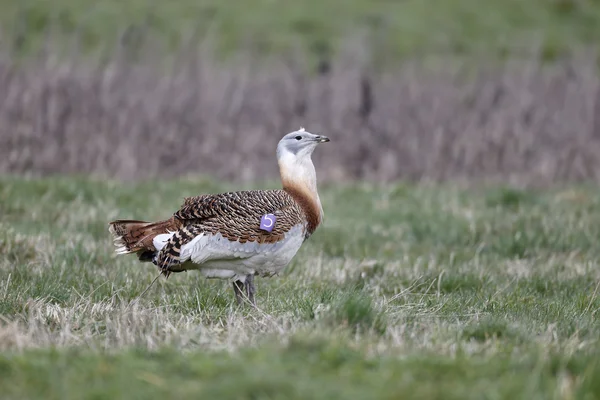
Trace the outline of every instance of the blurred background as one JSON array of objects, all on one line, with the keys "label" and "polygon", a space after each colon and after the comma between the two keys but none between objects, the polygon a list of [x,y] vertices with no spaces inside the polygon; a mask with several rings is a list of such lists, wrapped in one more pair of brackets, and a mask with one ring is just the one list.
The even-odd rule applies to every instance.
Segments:
[{"label": "blurred background", "polygon": [[521,185],[544,185],[561,181],[600,181],[600,0],[314,0],[294,1],[272,0],[170,0],[0,0],[0,173],[36,175],[87,174],[125,180],[201,174],[236,181],[276,178],[275,146],[282,135],[303,125],[309,131],[330,135],[333,147],[322,148],[314,155],[320,181],[366,180],[387,182],[400,179],[414,181],[496,181]]}]

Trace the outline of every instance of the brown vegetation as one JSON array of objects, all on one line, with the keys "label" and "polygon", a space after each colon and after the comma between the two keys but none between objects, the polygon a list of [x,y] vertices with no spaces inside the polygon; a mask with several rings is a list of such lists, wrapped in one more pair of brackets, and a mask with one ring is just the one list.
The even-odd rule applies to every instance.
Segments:
[{"label": "brown vegetation", "polygon": [[500,180],[506,182],[544,184],[556,181],[600,180],[600,82],[593,56],[573,57],[547,66],[531,60],[515,59],[502,63],[475,63],[448,58],[434,68],[424,68],[425,61],[406,62],[385,72],[375,72],[352,51],[340,54],[317,73],[307,74],[302,58],[281,56],[280,60],[260,61],[243,55],[235,62],[218,63],[208,50],[190,51],[176,60],[174,69],[158,64],[160,57],[153,53],[142,62],[129,60],[125,51],[115,53],[109,62],[94,62],[77,57],[66,63],[45,55],[23,62],[4,54],[0,60],[0,173],[34,174],[89,173],[122,179],[176,176],[187,173],[211,175],[232,180],[276,178],[275,146],[281,135],[300,126],[332,137],[332,146],[318,150],[315,159],[321,180],[359,179],[385,181],[400,179],[419,180]]}]

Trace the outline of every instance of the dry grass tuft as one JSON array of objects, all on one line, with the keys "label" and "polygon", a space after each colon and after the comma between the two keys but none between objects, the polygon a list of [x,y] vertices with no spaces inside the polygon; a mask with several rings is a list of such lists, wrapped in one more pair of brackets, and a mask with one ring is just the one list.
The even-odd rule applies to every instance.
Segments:
[{"label": "dry grass tuft", "polygon": [[50,55],[19,61],[9,53],[0,53],[0,82],[5,94],[0,102],[0,172],[44,174],[65,173],[90,173],[123,179],[176,176],[192,172],[245,181],[277,176],[273,152],[280,135],[300,126],[332,136],[334,148],[323,149],[315,155],[321,180],[337,181],[346,179],[389,180],[488,180],[541,185],[558,181],[599,180],[600,88],[595,57],[590,54],[566,58],[550,65],[537,62],[535,57],[490,63],[445,56],[435,59],[406,61],[397,68],[376,73],[360,42],[352,43],[331,60],[329,70],[310,74],[301,54],[289,54],[258,61],[256,56],[238,54],[236,63],[218,61],[208,47],[183,48],[170,67],[149,47],[139,61],[130,60],[124,47],[102,62],[72,54],[70,59],[58,61]]}]

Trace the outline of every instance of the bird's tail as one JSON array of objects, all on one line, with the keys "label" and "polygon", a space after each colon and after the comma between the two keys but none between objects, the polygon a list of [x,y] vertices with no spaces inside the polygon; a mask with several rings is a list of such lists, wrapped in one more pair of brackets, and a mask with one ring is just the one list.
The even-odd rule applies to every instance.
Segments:
[{"label": "bird's tail", "polygon": [[173,218],[166,220],[152,223],[138,220],[117,220],[109,223],[109,232],[112,234],[117,254],[141,253],[142,254],[149,252],[153,253],[157,250],[153,244],[153,240],[155,236],[177,230],[178,228]]}]

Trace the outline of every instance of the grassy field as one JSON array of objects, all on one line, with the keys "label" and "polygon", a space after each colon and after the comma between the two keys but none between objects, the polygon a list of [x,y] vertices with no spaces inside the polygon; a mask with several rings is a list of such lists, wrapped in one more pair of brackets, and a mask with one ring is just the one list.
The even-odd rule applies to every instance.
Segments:
[{"label": "grassy field", "polygon": [[600,396],[599,264],[600,200],[598,189],[575,187],[536,192],[494,187],[463,189],[447,186],[321,186],[326,220],[280,277],[257,280],[259,310],[236,306],[229,282],[203,280],[197,273],[181,273],[160,281],[138,300],[157,273],[152,265],[138,264],[134,257],[114,257],[106,223],[115,218],[164,218],[179,206],[183,196],[234,189],[202,179],[127,184],[76,178],[32,180],[5,177],[0,179],[0,382],[3,398],[79,399],[84,398],[178,398],[201,395],[207,398],[266,399],[429,398],[484,399],[591,399]]},{"label": "grassy field", "polygon": [[477,0],[411,0],[405,1],[383,0],[307,0],[300,2],[277,0],[223,1],[217,0],[180,0],[176,2],[164,2],[148,0],[57,0],[50,2],[46,0],[0,0],[0,25],[17,47],[38,43],[51,31],[70,40],[75,37],[87,48],[113,47],[121,34],[128,41],[136,41],[150,31],[155,35],[144,38],[158,47],[171,48],[192,35],[202,38],[209,34],[225,49],[251,48],[262,51],[276,51],[300,44],[306,46],[311,52],[323,53],[338,47],[340,39],[368,34],[370,50],[402,55],[443,51],[460,54],[474,52],[501,53],[538,46],[549,56],[581,44],[595,45],[600,34],[600,2],[593,0],[491,0],[484,3]]}]

